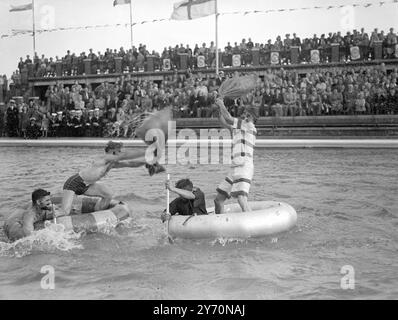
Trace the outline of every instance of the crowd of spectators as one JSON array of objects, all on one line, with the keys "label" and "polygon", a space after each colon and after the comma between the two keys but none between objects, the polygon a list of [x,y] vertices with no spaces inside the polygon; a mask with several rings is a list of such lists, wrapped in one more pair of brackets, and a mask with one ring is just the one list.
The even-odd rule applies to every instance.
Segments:
[{"label": "crowd of spectators", "polygon": [[[60,82],[47,88],[42,101],[31,99],[28,104],[10,100],[3,120],[5,132],[8,136],[17,136],[29,138],[36,138],[40,136],[108,136],[131,137],[137,124],[145,114],[168,107],[172,107],[175,118],[201,118],[218,117],[217,110],[213,105],[219,86],[226,77],[240,76],[238,72],[227,74],[220,73],[220,78],[191,73],[181,74],[176,72],[171,76],[167,76],[163,81],[133,80],[130,74],[120,76],[115,83],[105,82],[96,87],[78,84],[77,80],[73,86],[65,86]],[[226,105],[233,116],[239,117],[247,105],[255,106],[260,117],[306,116],[329,115],[398,114],[398,90],[397,86],[398,72],[397,68],[388,73],[383,63],[377,66],[369,66],[354,70],[353,68],[334,68],[325,70],[316,70],[303,76],[296,71],[282,69],[269,69],[259,77],[257,87],[245,96],[237,99],[226,99]]]},{"label": "crowd of spectators", "polygon": [[[250,39],[243,39],[240,43],[236,42],[232,45],[229,41],[223,50],[219,49],[222,67],[232,66],[232,58],[234,54],[241,54],[241,66],[251,65],[253,60],[252,51],[255,49],[259,50],[259,65],[267,65],[271,63],[270,53],[275,51],[280,53],[279,64],[290,64],[290,51],[292,46],[299,46],[299,63],[307,63],[311,62],[310,51],[314,49],[319,50],[320,62],[330,62],[332,53],[331,47],[333,43],[340,44],[340,61],[350,61],[350,47],[359,46],[361,60],[374,60],[373,49],[377,41],[382,41],[382,59],[396,58],[396,52],[397,36],[392,27],[387,34],[375,28],[369,35],[363,28],[359,31],[355,30],[344,35],[339,32],[319,35],[315,34],[309,38],[301,39],[295,34],[286,34],[284,39],[279,35],[274,42],[268,39],[265,43],[255,43]],[[188,54],[187,64],[190,69],[197,69],[197,61],[199,56],[203,56],[205,61],[205,67],[215,67],[216,47],[212,41],[209,46],[205,43],[191,47],[187,44],[165,47],[162,53],[148,50],[146,45],[141,44],[128,50],[123,49],[108,49],[104,52],[95,52],[91,49],[87,52],[83,52],[79,54],[72,53],[68,50],[64,57],[49,58],[35,54],[33,58],[28,55],[26,59],[20,58],[18,69],[13,76],[18,77],[23,69],[29,64],[33,64],[33,77],[45,77],[56,76],[56,61],[62,62],[63,76],[83,75],[85,72],[84,59],[91,59],[91,73],[115,73],[115,57],[122,58],[122,72],[144,71],[148,55],[153,56],[154,70],[163,70],[163,59],[170,59],[170,70],[180,69],[179,54]]]}]

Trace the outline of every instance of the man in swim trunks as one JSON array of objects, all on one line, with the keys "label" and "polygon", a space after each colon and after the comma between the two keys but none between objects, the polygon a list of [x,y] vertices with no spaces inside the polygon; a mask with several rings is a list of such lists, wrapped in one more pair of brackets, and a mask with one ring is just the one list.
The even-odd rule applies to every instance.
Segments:
[{"label": "man in swim trunks", "polygon": [[224,203],[226,199],[232,197],[237,198],[239,204],[243,212],[251,211],[247,200],[254,171],[253,155],[257,131],[254,124],[257,119],[257,112],[255,108],[249,107],[246,108],[240,118],[233,118],[227,110],[222,99],[217,99],[215,104],[219,107],[220,113],[220,121],[222,125],[232,130],[232,157],[231,174],[225,178],[217,188],[217,195],[215,201],[215,213],[218,214],[224,213]]},{"label": "man in swim trunks", "polygon": [[44,225],[44,221],[53,219],[54,215],[53,207],[50,195],[50,192],[42,189],[37,189],[32,194],[32,206],[27,210],[20,210],[11,215],[5,222],[4,227],[4,231],[6,235],[12,242],[30,235],[35,230],[42,229]]},{"label": "man in swim trunks", "polygon": [[[131,167],[132,168],[143,166],[145,165],[151,175],[165,171],[163,167],[156,162],[150,165],[146,160],[146,150],[140,150],[126,151],[122,152],[122,143],[109,141],[105,149],[105,156],[93,161],[92,165],[81,170],[76,174],[70,177],[65,183],[63,188],[62,211],[59,215],[69,215],[71,211],[72,206],[75,195],[82,195],[103,198],[98,203],[95,210],[104,210],[108,208],[113,196],[111,190],[106,186],[98,182],[101,179],[112,169]],[[156,161],[156,157],[154,159],[149,161]],[[122,160],[133,160],[127,162]]]}]

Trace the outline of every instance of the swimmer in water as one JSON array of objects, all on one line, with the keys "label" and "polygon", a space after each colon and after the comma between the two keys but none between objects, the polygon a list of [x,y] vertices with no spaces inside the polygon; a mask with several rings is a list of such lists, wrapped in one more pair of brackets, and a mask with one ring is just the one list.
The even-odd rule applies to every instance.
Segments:
[{"label": "swimmer in water", "polygon": [[[110,140],[105,148],[105,155],[93,161],[91,165],[81,170],[66,181],[63,187],[62,207],[60,212],[55,214],[58,216],[69,215],[71,211],[73,202],[75,195],[83,195],[93,197],[100,197],[102,198],[95,207],[95,211],[104,210],[108,208],[113,197],[111,190],[105,185],[98,182],[112,169],[125,168],[134,168],[146,165],[150,175],[166,171],[163,167],[156,162],[153,164],[148,164],[145,160],[146,150],[121,151],[123,144],[111,141]],[[157,149],[154,153],[156,158],[157,153]],[[133,160],[131,161],[122,161],[124,160]]]},{"label": "swimmer in water", "polygon": [[5,222],[4,227],[4,231],[6,235],[12,242],[30,235],[34,230],[38,230],[44,228],[44,221],[53,219],[54,215],[53,205],[51,199],[50,192],[42,189],[37,189],[32,194],[32,206],[27,210],[20,210],[11,215]]}]

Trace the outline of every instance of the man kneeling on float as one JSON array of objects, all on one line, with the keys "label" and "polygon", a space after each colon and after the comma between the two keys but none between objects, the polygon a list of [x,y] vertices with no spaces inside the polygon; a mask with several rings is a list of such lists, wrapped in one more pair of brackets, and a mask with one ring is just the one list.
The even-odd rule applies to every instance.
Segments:
[{"label": "man kneeling on float", "polygon": [[[159,150],[155,148],[155,156],[150,161],[146,161],[146,155],[147,151],[144,149],[128,151],[122,151],[123,144],[120,142],[109,141],[105,148],[105,155],[93,161],[91,165],[81,170],[76,174],[70,177],[65,183],[63,187],[62,208],[62,212],[56,216],[70,215],[75,195],[83,195],[91,197],[100,197],[101,201],[96,204],[95,211],[105,210],[109,208],[113,195],[112,191],[105,185],[99,182],[111,169],[126,168],[128,167],[133,168],[145,165],[151,175],[165,171],[164,167],[157,163],[157,154],[160,154]],[[122,161],[124,160],[132,160],[130,161]]]}]

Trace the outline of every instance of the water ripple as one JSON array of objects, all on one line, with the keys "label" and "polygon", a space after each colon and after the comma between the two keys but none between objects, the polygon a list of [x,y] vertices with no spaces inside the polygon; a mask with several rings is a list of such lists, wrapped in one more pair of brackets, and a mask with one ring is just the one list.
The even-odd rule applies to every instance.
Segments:
[{"label": "water ripple", "polygon": [[[52,264],[56,270],[57,292],[44,298],[53,299],[69,298],[80,299],[209,299],[366,299],[393,298],[397,295],[396,258],[398,251],[397,221],[398,205],[396,200],[398,175],[398,151],[390,150],[343,149],[262,149],[255,152],[255,174],[250,193],[250,200],[271,200],[288,202],[297,210],[299,219],[297,226],[287,233],[273,237],[245,240],[239,239],[177,240],[173,243],[169,243],[164,224],[160,223],[159,215],[165,206],[164,174],[150,177],[145,169],[113,170],[103,181],[114,191],[118,199],[127,201],[133,209],[134,218],[116,228],[109,228],[100,233],[69,238],[61,233],[63,238],[56,240],[47,231],[21,244],[9,244],[0,230],[0,298],[43,298],[45,294],[39,289],[40,269],[44,264]],[[25,208],[30,202],[30,194],[34,188],[43,187],[53,190],[60,190],[65,180],[102,153],[102,149],[66,148],[53,149],[39,148],[3,148],[0,157],[0,181],[3,181],[0,197],[0,219],[4,220],[15,210]],[[188,177],[205,192],[208,206],[212,206],[216,187],[229,173],[229,167],[222,165],[201,165],[187,166],[167,165],[172,181]],[[353,265],[358,281],[355,291],[348,292],[340,288],[341,268],[345,265]]]}]

